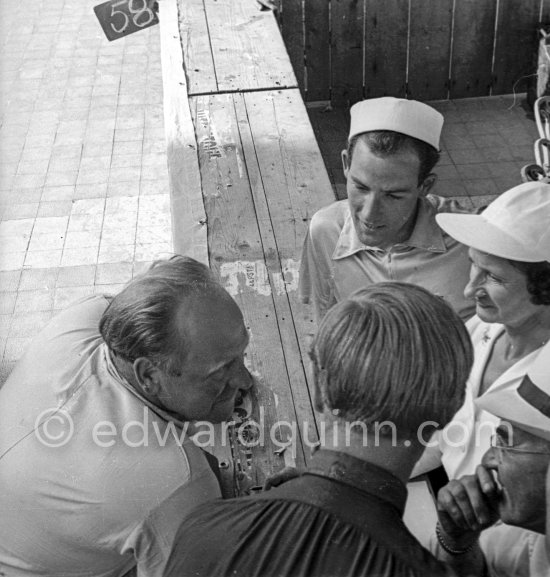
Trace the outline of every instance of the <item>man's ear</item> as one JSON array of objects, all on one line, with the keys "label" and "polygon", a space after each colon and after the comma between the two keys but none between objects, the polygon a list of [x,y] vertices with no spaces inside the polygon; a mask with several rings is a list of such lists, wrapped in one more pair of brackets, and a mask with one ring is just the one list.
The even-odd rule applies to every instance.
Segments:
[{"label": "man's ear", "polygon": [[349,157],[347,149],[343,149],[341,153],[342,162],[344,175],[346,179],[347,179],[350,166],[349,165]]},{"label": "man's ear", "polygon": [[430,173],[425,179],[421,185],[420,188],[422,196],[424,196],[428,194],[435,184],[437,180],[437,175],[434,173]]},{"label": "man's ear", "polygon": [[149,359],[145,357],[140,357],[134,361],[133,368],[136,379],[139,384],[141,389],[150,395],[158,396],[161,387],[160,374],[160,369]]}]

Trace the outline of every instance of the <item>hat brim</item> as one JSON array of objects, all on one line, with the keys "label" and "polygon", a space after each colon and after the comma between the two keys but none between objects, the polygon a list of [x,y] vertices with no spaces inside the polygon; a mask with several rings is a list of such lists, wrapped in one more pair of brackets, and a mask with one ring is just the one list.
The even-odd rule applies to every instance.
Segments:
[{"label": "hat brim", "polygon": [[476,399],[475,404],[480,408],[534,435],[550,441],[550,420],[541,414],[537,414],[534,408],[528,403],[518,396],[516,387],[507,390],[491,391],[487,392]]},{"label": "hat brim", "polygon": [[489,254],[503,258],[525,262],[538,262],[546,260],[545,256],[527,248],[521,243],[490,223],[480,215],[445,213],[436,214],[437,223],[444,231],[462,244]]}]

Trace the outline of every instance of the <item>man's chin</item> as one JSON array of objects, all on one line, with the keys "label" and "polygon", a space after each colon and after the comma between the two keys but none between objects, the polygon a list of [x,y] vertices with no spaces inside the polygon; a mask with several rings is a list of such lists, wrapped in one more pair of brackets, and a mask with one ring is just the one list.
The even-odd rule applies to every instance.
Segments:
[{"label": "man's chin", "polygon": [[357,235],[361,243],[367,246],[369,246],[383,249],[391,245],[392,243],[388,241],[385,234],[383,234],[379,231],[374,230],[368,233],[362,230]]},{"label": "man's chin", "polygon": [[229,422],[234,420],[234,408],[235,402],[233,398],[231,401],[225,402],[218,405],[214,406],[210,416],[208,420],[213,423],[216,424],[224,422]]}]

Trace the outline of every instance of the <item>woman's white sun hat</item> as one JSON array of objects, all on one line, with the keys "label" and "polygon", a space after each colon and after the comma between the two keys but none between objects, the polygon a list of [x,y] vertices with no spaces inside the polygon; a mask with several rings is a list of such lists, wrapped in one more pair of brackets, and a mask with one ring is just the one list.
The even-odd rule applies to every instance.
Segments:
[{"label": "woman's white sun hat", "polygon": [[442,229],[462,244],[492,255],[507,259],[525,262],[535,262],[550,261],[550,184],[536,182],[528,182],[515,187],[505,192],[496,199],[480,215],[443,213],[436,215],[437,222]]}]

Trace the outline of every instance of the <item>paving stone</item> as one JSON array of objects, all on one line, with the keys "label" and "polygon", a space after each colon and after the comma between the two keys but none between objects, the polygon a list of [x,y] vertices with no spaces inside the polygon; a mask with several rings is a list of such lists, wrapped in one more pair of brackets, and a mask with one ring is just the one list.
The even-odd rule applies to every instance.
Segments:
[{"label": "paving stone", "polygon": [[53,307],[53,301],[54,293],[53,289],[43,288],[44,289],[25,291],[20,290],[18,293],[14,312],[15,314],[26,313],[37,311],[50,311]]},{"label": "paving stone", "polygon": [[94,287],[91,283],[90,285],[76,286],[60,287],[55,290],[54,303],[54,310],[59,310],[67,308],[68,306],[81,299],[94,294]]},{"label": "paving stone", "polygon": [[52,311],[36,311],[31,313],[14,314],[12,318],[9,333],[9,337],[33,337],[48,323],[52,316]]},{"label": "paving stone", "polygon": [[16,291],[8,292],[2,291],[0,294],[0,314],[5,315],[11,315],[14,311],[18,293]]},{"label": "paving stone", "polygon": [[61,260],[62,250],[58,249],[58,250],[28,251],[25,256],[24,262],[24,266],[30,268],[38,268],[59,267]]},{"label": "paving stone", "polygon": [[59,269],[57,268],[36,268],[34,269],[25,269],[21,272],[20,281],[18,285],[20,291],[26,291],[42,289],[47,289],[52,290],[56,285]]},{"label": "paving stone", "polygon": [[9,292],[16,291],[19,285],[21,278],[22,270],[14,270],[12,271],[0,271],[0,293],[5,292]]},{"label": "paving stone", "polygon": [[96,275],[95,284],[112,284],[125,283],[131,280],[133,271],[133,262],[116,262],[112,263],[98,264]]},{"label": "paving stone", "polygon": [[68,266],[59,269],[56,285],[58,287],[80,286],[87,285],[93,285],[96,273],[96,264],[92,265]]}]

